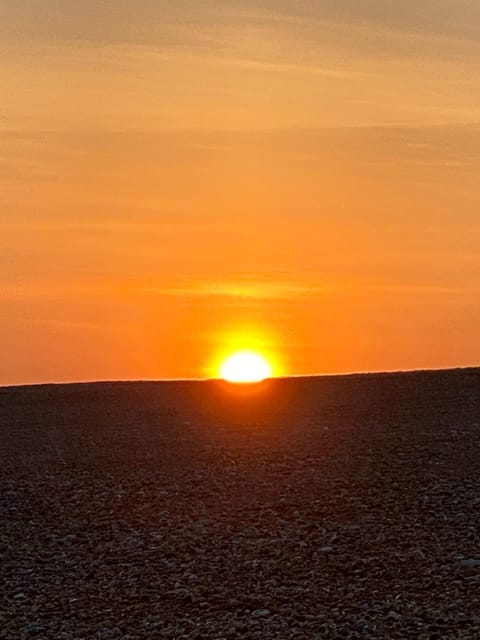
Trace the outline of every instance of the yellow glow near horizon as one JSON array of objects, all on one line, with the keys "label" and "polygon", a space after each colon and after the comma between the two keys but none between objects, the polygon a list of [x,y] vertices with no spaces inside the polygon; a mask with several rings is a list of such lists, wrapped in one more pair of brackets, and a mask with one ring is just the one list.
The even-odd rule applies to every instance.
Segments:
[{"label": "yellow glow near horizon", "polygon": [[241,351],[233,354],[225,360],[220,369],[220,374],[223,379],[229,382],[236,383],[253,383],[260,382],[272,376],[272,369],[270,365],[264,357],[257,353],[249,351]]}]

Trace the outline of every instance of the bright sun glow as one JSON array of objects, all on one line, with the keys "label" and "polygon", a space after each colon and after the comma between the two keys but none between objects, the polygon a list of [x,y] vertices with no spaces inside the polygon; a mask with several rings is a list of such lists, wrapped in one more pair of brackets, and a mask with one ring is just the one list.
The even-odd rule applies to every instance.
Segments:
[{"label": "bright sun glow", "polygon": [[221,377],[228,382],[237,383],[251,383],[260,382],[272,375],[272,369],[268,362],[260,355],[254,352],[241,351],[234,354],[227,358],[221,367],[220,372]]}]

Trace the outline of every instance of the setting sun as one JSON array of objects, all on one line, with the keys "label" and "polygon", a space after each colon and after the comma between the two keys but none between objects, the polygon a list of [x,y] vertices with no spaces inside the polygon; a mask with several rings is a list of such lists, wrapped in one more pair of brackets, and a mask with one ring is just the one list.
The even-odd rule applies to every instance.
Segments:
[{"label": "setting sun", "polygon": [[220,372],[221,377],[228,382],[237,383],[251,383],[260,382],[271,376],[272,370],[268,362],[260,355],[254,352],[242,351],[234,354],[227,358],[221,367]]}]

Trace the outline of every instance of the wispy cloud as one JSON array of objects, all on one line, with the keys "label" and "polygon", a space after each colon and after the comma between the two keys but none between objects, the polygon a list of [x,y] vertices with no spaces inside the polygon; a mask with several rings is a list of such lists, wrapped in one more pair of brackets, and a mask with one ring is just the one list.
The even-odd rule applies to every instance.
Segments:
[{"label": "wispy cloud", "polygon": [[263,20],[290,24],[295,26],[322,22],[331,25],[342,25],[362,27],[393,32],[444,36],[449,37],[468,38],[478,41],[480,18],[480,8],[478,4],[469,0],[404,0],[400,3],[393,0],[384,0],[380,2],[376,0],[338,0],[313,3],[309,0],[243,0],[241,4],[231,2],[228,10],[240,20]]},{"label": "wispy cloud", "polygon": [[426,277],[416,282],[396,276],[376,278],[362,276],[358,274],[342,279],[332,278],[322,283],[314,280],[282,281],[258,279],[221,281],[209,280],[200,280],[187,283],[158,284],[151,282],[130,280],[122,281],[94,281],[87,283],[79,281],[59,282],[4,283],[0,288],[0,294],[4,300],[53,299],[100,297],[104,299],[120,299],[131,296],[147,298],[152,297],[159,299],[172,297],[202,299],[207,300],[211,298],[265,301],[272,300],[293,300],[297,299],[316,300],[331,296],[346,297],[375,293],[391,293],[421,295],[461,295],[480,290],[480,282],[472,280],[467,281],[466,277],[453,279],[447,283],[437,282]]},{"label": "wispy cloud", "polygon": [[277,299],[290,299],[300,297],[316,295],[325,295],[332,288],[327,285],[306,284],[299,282],[263,281],[254,282],[201,282],[186,286],[175,286],[171,288],[162,289],[148,288],[143,290],[153,292],[157,291],[163,294],[177,296],[209,298],[207,297],[254,299],[260,300]]}]

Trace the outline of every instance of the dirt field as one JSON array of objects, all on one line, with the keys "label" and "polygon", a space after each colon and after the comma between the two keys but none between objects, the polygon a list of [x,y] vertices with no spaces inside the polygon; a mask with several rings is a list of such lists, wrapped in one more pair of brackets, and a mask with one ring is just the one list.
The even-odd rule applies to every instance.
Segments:
[{"label": "dirt field", "polygon": [[455,371],[276,380],[253,388],[235,388],[219,382],[117,383],[0,389],[0,639],[214,639],[416,638],[421,639],[480,638],[480,369]]}]

